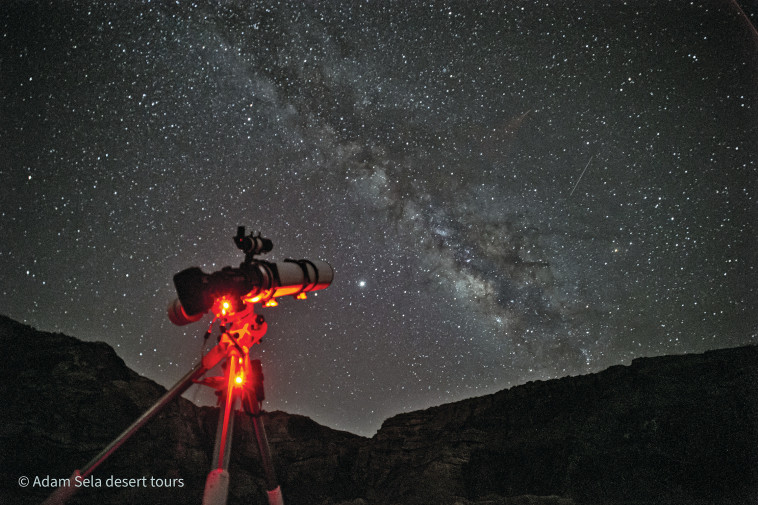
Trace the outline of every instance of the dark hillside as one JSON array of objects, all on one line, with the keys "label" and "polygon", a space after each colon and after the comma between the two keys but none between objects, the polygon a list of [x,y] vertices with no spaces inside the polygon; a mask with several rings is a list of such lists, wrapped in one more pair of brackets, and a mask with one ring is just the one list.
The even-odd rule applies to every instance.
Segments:
[{"label": "dark hillside", "polygon": [[[287,504],[555,504],[581,503],[626,504],[690,503],[713,504],[758,504],[758,347],[745,347],[688,355],[637,359],[629,366],[616,366],[596,374],[527,384],[491,395],[391,417],[371,440],[325,427],[305,417],[276,412],[267,417],[267,429]],[[18,486],[20,476],[64,478],[92,457],[165,392],[162,387],[128,369],[110,346],[37,331],[6,318],[0,318],[0,349],[6,365],[0,369],[5,406],[0,412],[0,503],[35,504],[43,500],[52,489]],[[93,504],[140,503],[200,503],[205,477],[211,462],[217,409],[198,408],[182,398],[149,424],[95,472],[95,477],[181,479],[182,486],[82,489],[70,503]],[[239,414],[232,453],[230,504],[265,503],[263,477],[250,424]]]}]

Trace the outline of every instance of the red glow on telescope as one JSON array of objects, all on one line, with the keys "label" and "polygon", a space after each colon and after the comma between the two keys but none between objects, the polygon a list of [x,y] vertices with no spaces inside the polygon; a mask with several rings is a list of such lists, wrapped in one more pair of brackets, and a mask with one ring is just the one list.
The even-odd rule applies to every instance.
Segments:
[{"label": "red glow on telescope", "polygon": [[253,292],[249,293],[243,297],[243,302],[247,303],[251,303],[253,304],[265,300],[270,299],[273,294],[274,290],[273,288],[269,289],[256,293],[258,294],[253,294]]},{"label": "red glow on telescope", "polygon": [[234,313],[234,305],[232,300],[228,296],[224,296],[216,299],[212,307],[212,311],[216,317],[228,317]]}]

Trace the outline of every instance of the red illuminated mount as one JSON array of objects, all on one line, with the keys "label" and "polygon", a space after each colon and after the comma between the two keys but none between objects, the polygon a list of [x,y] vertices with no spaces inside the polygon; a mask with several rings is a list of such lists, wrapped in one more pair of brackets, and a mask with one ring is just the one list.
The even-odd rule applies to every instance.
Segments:
[{"label": "red illuminated mount", "polygon": [[203,359],[209,365],[216,362],[234,347],[249,348],[256,344],[260,343],[267,330],[267,324],[263,316],[256,314],[253,310],[253,306],[249,305],[241,312],[232,315],[232,316],[219,319],[225,330],[221,335],[219,342]]},{"label": "red illuminated mount", "polygon": [[225,318],[231,316],[235,313],[234,308],[234,304],[232,298],[228,296],[223,296],[216,299],[211,309],[216,318]]}]

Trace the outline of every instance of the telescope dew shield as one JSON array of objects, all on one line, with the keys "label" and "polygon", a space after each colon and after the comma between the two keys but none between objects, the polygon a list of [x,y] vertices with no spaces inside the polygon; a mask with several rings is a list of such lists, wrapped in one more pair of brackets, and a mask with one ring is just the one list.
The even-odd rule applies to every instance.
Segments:
[{"label": "telescope dew shield", "polygon": [[174,325],[181,326],[195,322],[201,319],[205,313],[201,313],[192,315],[188,315],[184,309],[179,299],[177,298],[170,303],[168,307],[168,318]]},{"label": "telescope dew shield", "polygon": [[199,267],[193,267],[184,270],[176,274],[173,279],[182,311],[192,317],[198,314],[204,314],[209,310],[213,303],[206,288],[209,283],[209,275],[204,273]]}]

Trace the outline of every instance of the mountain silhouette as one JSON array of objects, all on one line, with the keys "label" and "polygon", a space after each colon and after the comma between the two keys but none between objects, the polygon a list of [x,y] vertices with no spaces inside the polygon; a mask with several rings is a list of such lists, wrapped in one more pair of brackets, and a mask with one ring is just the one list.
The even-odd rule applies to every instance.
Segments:
[{"label": "mountain silhouette", "polygon": [[[615,366],[595,374],[525,384],[492,394],[388,418],[374,437],[368,438],[324,427],[304,416],[275,412],[266,414],[268,436],[286,503],[326,505],[455,504],[464,505],[567,504],[758,504],[758,346],[750,346],[696,354],[635,359],[629,366]],[[130,370],[109,345],[36,330],[0,315],[0,348],[5,364],[0,370],[4,406],[0,413],[0,503],[39,504],[55,489],[48,484],[70,476],[73,470],[85,464],[164,393],[166,389]],[[70,504],[201,503],[205,476],[210,468],[218,414],[215,408],[197,406],[182,398],[172,403],[93,473],[102,486],[81,488]],[[231,453],[229,505],[265,503],[264,479],[250,422],[238,413]],[[31,479],[26,487],[19,485],[22,476]]]}]

